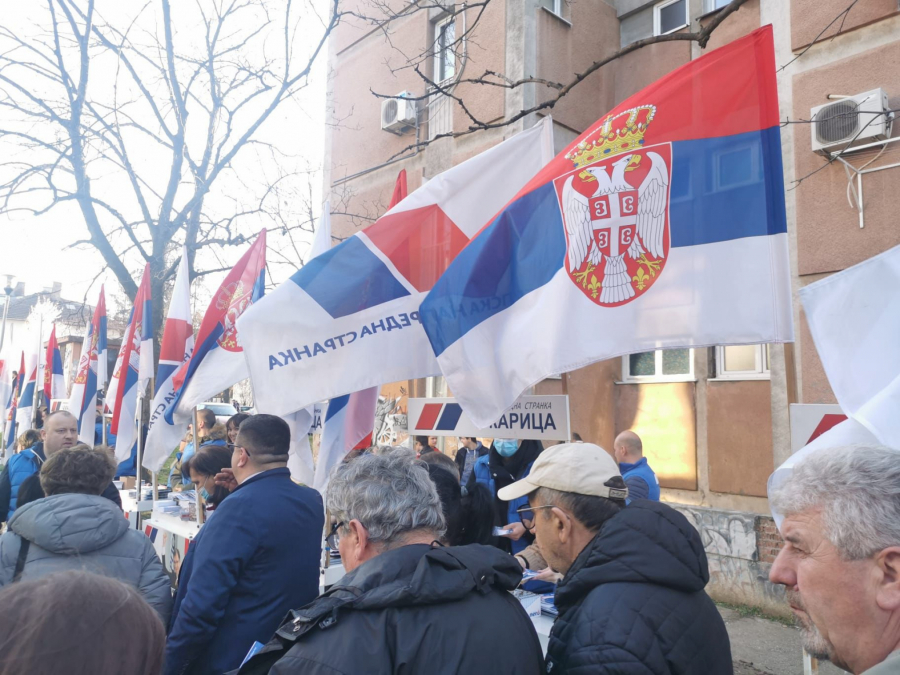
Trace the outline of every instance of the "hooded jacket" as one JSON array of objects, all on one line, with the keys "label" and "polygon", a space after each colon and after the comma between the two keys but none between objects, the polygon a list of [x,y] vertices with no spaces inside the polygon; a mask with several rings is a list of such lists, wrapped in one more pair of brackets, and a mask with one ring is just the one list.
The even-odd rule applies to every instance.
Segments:
[{"label": "hooded jacket", "polygon": [[130,528],[120,509],[109,500],[101,496],[81,494],[59,494],[31,502],[18,509],[9,522],[9,531],[0,537],[0,586],[11,584],[23,538],[30,542],[22,577],[23,581],[62,571],[84,570],[117,579],[136,588],[145,600],[157,611],[165,625],[171,610],[172,600],[169,580],[148,536]]},{"label": "hooded jacket", "polygon": [[730,644],[723,620],[704,589],[709,579],[707,560],[699,534],[682,514],[661,503],[637,499],[604,524],[597,535],[581,552],[556,590],[555,603],[560,614],[550,634],[546,673],[656,675],[730,675],[732,671]]},{"label": "hooded jacket", "polygon": [[511,593],[521,578],[521,568],[515,560],[495,548],[476,544],[461,547],[435,548],[425,544],[412,544],[390,550],[364,563],[303,609],[292,611],[269,644],[240,670],[241,675],[261,673],[319,675],[480,673],[534,675],[542,671],[541,647],[534,627],[520,603]]}]

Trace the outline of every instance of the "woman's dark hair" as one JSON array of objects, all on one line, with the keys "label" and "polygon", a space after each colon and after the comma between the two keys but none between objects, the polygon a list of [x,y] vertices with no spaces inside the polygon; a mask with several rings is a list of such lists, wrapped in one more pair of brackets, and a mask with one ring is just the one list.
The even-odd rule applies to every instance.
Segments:
[{"label": "woman's dark hair", "polygon": [[428,438],[429,437],[423,436],[415,436],[414,438],[415,442],[419,443],[420,444],[424,447],[429,447]]},{"label": "woman's dark hair", "polygon": [[226,423],[226,429],[229,430],[239,428],[242,422],[252,416],[246,413],[237,413],[229,418]]},{"label": "woman's dark hair", "polygon": [[426,466],[440,498],[447,527],[445,538],[448,545],[490,544],[492,539],[493,515],[492,498],[488,490],[482,485],[477,483],[464,495],[458,480],[447,468],[435,463],[427,463]]},{"label": "woman's dark hair", "polygon": [[[195,454],[182,464],[183,475],[190,479],[190,471],[205,476],[214,476],[222,471],[222,469],[231,467],[232,452],[227,446],[215,445],[203,445]],[[230,493],[226,487],[217,485],[206,502],[214,507],[221,503]]]},{"label": "woman's dark hair", "polygon": [[25,479],[20,486],[17,497],[16,504],[17,510],[26,504],[43,498],[46,496],[41,486],[39,474],[33,474]]},{"label": "woman's dark hair", "polygon": [[111,675],[126,673],[137,675],[157,675],[162,671],[166,632],[159,617],[135,589],[115,579],[80,571],[69,571],[7,585],[0,592],[0,674],[25,673],[43,674],[64,673]]},{"label": "woman's dark hair", "polygon": [[40,432],[35,429],[29,429],[22,433],[17,440],[17,444],[20,445],[22,450],[27,449],[32,447],[41,441]]}]

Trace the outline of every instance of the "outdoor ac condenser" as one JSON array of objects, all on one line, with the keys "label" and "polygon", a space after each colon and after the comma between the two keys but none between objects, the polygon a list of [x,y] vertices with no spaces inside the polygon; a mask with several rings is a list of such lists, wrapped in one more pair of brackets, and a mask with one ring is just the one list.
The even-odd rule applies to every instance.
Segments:
[{"label": "outdoor ac condenser", "polygon": [[812,108],[810,114],[813,152],[825,154],[846,148],[849,144],[860,145],[890,138],[893,113],[887,112],[889,108],[887,96],[883,89],[879,88]]},{"label": "outdoor ac condenser", "polygon": [[393,98],[383,100],[381,110],[381,129],[392,133],[399,134],[415,127],[416,123],[416,101],[407,99],[411,95],[408,91],[403,91]]}]

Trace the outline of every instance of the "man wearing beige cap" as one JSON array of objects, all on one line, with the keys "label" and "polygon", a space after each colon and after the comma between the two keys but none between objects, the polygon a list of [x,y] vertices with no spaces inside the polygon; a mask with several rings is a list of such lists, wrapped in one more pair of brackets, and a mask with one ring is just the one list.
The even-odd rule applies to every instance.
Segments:
[{"label": "man wearing beige cap", "polygon": [[533,531],[542,554],[552,568],[565,576],[557,587],[555,601],[559,614],[551,633],[546,666],[546,673],[672,673],[714,675],[733,673],[730,645],[725,626],[713,602],[703,590],[709,579],[707,561],[699,534],[680,513],[661,503],[636,499],[626,508],[627,489],[613,458],[602,447],[586,443],[571,443],[548,448],[536,459],[528,476],[498,491],[499,498],[508,501],[528,495],[529,506],[521,513],[523,523]]}]

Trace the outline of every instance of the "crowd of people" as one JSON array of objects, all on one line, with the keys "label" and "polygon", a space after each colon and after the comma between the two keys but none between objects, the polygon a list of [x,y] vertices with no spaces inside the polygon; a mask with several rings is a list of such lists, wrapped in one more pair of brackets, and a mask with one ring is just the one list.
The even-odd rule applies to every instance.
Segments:
[{"label": "crowd of people", "polygon": [[[276,674],[435,673],[733,673],[729,636],[717,608],[705,592],[710,574],[701,536],[681,513],[659,501],[661,489],[636,433],[627,430],[616,437],[612,453],[581,440],[545,448],[539,441],[495,438],[487,447],[474,438],[460,438],[455,459],[437,450],[437,438],[416,437],[413,449],[382,446],[351,453],[331,473],[324,504],[319,492],[292,481],[287,465],[291,429],[281,418],[264,414],[235,416],[224,426],[202,410],[196,430],[178,449],[169,478],[173,488],[196,487],[209,507],[209,516],[184,556],[173,597],[170,581],[148,537],[130,528],[110,490],[116,466],[108,447],[78,444],[74,417],[64,411],[47,415],[39,437],[27,436],[0,476],[0,518],[8,525],[0,540],[0,673]],[[900,667],[900,474],[893,450],[873,447],[822,451],[804,460],[770,498],[783,517],[784,546],[770,572],[802,623],[807,650],[854,673],[891,674]],[[557,613],[545,655],[532,621],[512,591],[552,592]],[[346,576],[319,594],[322,541],[340,554]]]}]

